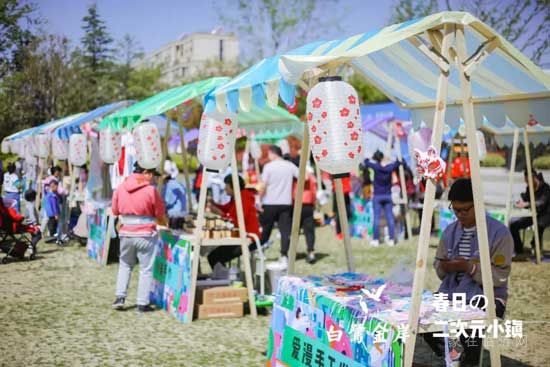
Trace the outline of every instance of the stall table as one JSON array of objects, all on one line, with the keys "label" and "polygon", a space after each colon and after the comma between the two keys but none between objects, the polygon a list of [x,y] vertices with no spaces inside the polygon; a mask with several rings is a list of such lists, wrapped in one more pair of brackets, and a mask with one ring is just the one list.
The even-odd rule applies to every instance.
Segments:
[{"label": "stall table", "polygon": [[[285,276],[280,279],[275,299],[268,344],[267,366],[301,366],[305,365],[318,366],[403,366],[405,346],[402,337],[407,326],[411,301],[411,287],[397,284],[360,273],[342,273],[325,276],[311,276],[307,277]],[[464,311],[455,310],[449,307],[448,311],[438,312],[435,307],[433,293],[424,290],[420,312],[419,333],[442,331],[444,326],[437,322],[485,320],[485,312],[479,309],[472,309],[468,305]],[[363,296],[361,289],[375,290],[385,285],[378,302]],[[361,303],[369,307],[366,314]]]}]

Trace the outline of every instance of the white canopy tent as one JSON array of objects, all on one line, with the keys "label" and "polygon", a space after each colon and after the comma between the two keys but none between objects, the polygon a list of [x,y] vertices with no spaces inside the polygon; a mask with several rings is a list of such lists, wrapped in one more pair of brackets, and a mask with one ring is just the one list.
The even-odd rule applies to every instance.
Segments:
[{"label": "white canopy tent", "polygon": [[[296,52],[278,57],[280,74],[266,74],[264,79],[234,85],[214,93],[211,102],[221,111],[237,106],[246,108],[262,96],[270,104],[276,103],[278,93],[286,100],[292,85],[299,85],[308,91],[316,77],[324,73],[335,74],[340,66],[347,65],[360,72],[397,104],[406,108],[416,108],[426,121],[433,121],[432,145],[440,149],[445,121],[459,121],[458,114],[462,114],[465,121],[475,207],[484,293],[488,300],[494,299],[491,265],[476,136],[476,129],[481,123],[479,116],[500,113],[523,125],[529,121],[531,115],[543,125],[550,125],[550,111],[544,109],[544,103],[550,99],[550,77],[495,31],[468,13],[458,12],[443,12],[348,38],[308,45]],[[427,185],[422,220],[413,286],[412,305],[409,314],[409,330],[411,337],[405,347],[405,366],[411,366],[418,326],[419,311],[428,260],[428,250],[435,195],[435,185],[429,181]],[[309,148],[306,138],[303,147],[297,197],[302,194],[305,163]],[[496,317],[494,303],[488,301],[486,322],[490,325]],[[491,365],[500,367],[500,354],[497,347],[491,347]],[[349,238],[345,238],[349,269],[353,270]],[[505,108],[503,112],[491,108],[496,101]],[[292,241],[289,272],[294,271]],[[344,215],[343,230],[345,235],[347,225]],[[337,181],[337,189],[341,189],[341,182]],[[505,121],[491,116],[494,121]]]}]

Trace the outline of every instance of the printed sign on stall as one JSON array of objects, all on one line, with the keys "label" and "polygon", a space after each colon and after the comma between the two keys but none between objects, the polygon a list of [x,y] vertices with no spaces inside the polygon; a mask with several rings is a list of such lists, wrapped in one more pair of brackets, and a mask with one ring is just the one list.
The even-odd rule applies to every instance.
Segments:
[{"label": "printed sign on stall", "polygon": [[89,224],[89,234],[87,244],[87,255],[101,265],[106,265],[109,251],[109,241],[107,241],[108,228],[109,222],[109,218],[107,214],[107,210],[104,208],[97,208],[93,216],[91,216],[91,220]]}]

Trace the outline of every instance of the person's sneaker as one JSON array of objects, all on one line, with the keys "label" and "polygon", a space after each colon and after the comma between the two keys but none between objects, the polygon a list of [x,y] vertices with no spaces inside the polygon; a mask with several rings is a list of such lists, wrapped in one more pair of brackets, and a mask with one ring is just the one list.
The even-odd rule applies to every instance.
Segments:
[{"label": "person's sneaker", "polygon": [[512,259],[512,261],[517,262],[524,262],[529,260],[530,259],[529,255],[524,253],[519,253],[521,254],[516,254]]},{"label": "person's sneaker", "polygon": [[277,263],[278,263],[280,267],[285,269],[288,268],[288,260],[287,256],[284,256],[284,255],[280,257]]},{"label": "person's sneaker", "polygon": [[150,305],[138,305],[137,308],[137,312],[140,313],[150,312],[154,311],[154,307],[153,309]]},{"label": "person's sneaker", "polygon": [[125,302],[125,298],[123,297],[116,297],[115,301],[113,302],[112,307],[117,310],[122,310],[122,309],[124,306]]},{"label": "person's sneaker", "polygon": [[371,246],[374,247],[378,247],[379,245],[379,241],[377,240],[372,240],[370,243]]},{"label": "person's sneaker", "polygon": [[390,247],[396,246],[395,245],[395,244],[394,240],[391,240],[391,239],[387,241],[387,245]]},{"label": "person's sneaker", "polygon": [[309,264],[313,264],[314,263],[316,259],[315,257],[315,253],[312,251],[310,252],[308,252],[306,259],[306,260]]}]

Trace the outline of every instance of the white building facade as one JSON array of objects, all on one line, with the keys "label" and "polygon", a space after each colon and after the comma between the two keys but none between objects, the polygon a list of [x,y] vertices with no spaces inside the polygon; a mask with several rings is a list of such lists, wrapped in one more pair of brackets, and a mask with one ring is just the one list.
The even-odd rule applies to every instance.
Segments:
[{"label": "white building facade", "polygon": [[194,34],[185,35],[176,41],[170,43],[146,55],[141,59],[136,62],[136,67],[160,67],[161,71],[161,81],[170,85],[177,85],[184,79],[191,78],[213,63],[220,63],[232,65],[236,65],[239,60],[239,43],[238,38],[232,35],[228,35],[211,33],[192,33]]}]

